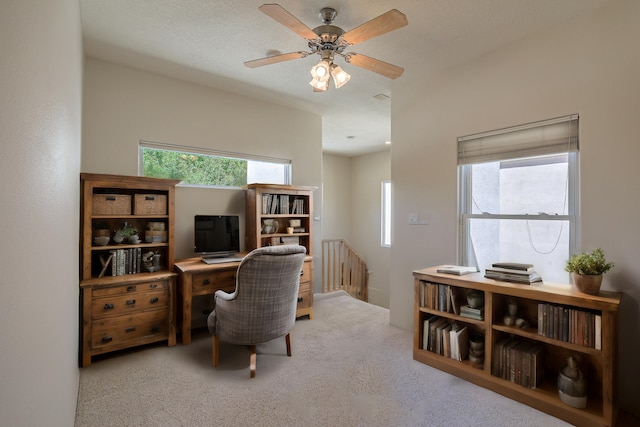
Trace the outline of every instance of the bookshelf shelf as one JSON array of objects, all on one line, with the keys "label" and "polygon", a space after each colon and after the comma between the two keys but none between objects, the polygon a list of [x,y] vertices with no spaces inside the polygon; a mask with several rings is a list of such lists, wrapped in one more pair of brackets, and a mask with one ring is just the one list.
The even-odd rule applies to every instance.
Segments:
[{"label": "bookshelf shelf", "polygon": [[[576,425],[587,426],[614,426],[617,414],[617,378],[618,310],[622,293],[602,291],[596,296],[580,293],[565,285],[548,284],[538,285],[525,285],[502,282],[484,278],[482,272],[459,276],[437,273],[437,267],[413,271],[414,281],[414,338],[413,355],[414,359],[516,400]],[[447,356],[447,343],[443,341],[438,349],[424,346],[433,339],[434,319],[445,318],[445,324],[460,328],[464,324],[473,333],[484,338],[484,358],[480,365],[464,358],[460,361]],[[576,358],[587,380],[587,406],[583,409],[571,407],[560,400],[557,387],[557,376],[569,357]],[[484,293],[484,320],[476,320],[453,313],[455,302],[447,306],[446,301],[430,295],[434,286],[454,300],[455,292],[476,290]],[[544,306],[560,307],[578,314],[575,322],[569,323],[553,318],[553,322],[542,315]],[[509,302],[518,306],[518,316],[527,320],[529,325],[522,328],[505,324]],[[444,336],[447,327],[441,320],[434,327]],[[505,342],[520,343],[510,354]],[[564,325],[565,335],[560,334]],[[572,336],[567,338],[567,329]],[[522,384],[531,383],[531,388]]]}]

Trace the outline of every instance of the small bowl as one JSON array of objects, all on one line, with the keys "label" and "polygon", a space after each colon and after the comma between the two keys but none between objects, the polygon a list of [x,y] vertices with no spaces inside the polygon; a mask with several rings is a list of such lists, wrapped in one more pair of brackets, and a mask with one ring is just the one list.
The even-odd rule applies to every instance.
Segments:
[{"label": "small bowl", "polygon": [[99,246],[103,246],[107,245],[110,241],[110,237],[108,236],[95,236],[93,240],[94,244]]},{"label": "small bowl", "polygon": [[484,293],[481,291],[476,291],[474,290],[467,295],[467,301],[470,307],[473,308],[481,308],[484,304]]},{"label": "small bowl", "polygon": [[484,348],[484,340],[480,341],[479,340],[477,341],[473,339],[470,339],[469,341],[469,345],[472,350],[483,350]]},{"label": "small bowl", "polygon": [[477,357],[470,354],[469,355],[469,361],[472,363],[480,365],[484,363],[484,357]]}]

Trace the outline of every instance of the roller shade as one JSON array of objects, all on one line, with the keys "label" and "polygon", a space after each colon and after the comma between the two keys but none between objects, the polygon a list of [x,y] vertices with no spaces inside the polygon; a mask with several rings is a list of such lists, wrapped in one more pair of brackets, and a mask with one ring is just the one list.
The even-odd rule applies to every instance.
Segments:
[{"label": "roller shade", "polygon": [[458,165],[471,164],[547,155],[558,154],[578,151],[578,114],[492,131],[462,137],[458,138]]}]

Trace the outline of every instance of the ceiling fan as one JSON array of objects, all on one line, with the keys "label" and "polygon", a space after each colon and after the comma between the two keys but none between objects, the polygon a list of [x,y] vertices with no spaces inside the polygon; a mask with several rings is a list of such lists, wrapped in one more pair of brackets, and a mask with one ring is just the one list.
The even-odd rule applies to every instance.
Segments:
[{"label": "ceiling fan", "polygon": [[323,24],[312,30],[278,4],[265,4],[260,6],[259,10],[307,40],[310,51],[300,51],[270,56],[263,58],[244,62],[245,66],[253,68],[305,57],[314,54],[320,55],[322,60],[311,69],[312,79],[310,83],[316,92],[322,92],[328,90],[331,76],[337,89],[349,81],[350,76],[333,62],[335,55],[342,56],[346,62],[368,70],[392,79],[400,77],[405,70],[401,67],[354,52],[343,52],[350,46],[362,42],[402,27],[408,24],[406,16],[397,10],[393,9],[347,32],[331,24],[337,15],[337,10],[328,7],[321,9],[320,14]]}]

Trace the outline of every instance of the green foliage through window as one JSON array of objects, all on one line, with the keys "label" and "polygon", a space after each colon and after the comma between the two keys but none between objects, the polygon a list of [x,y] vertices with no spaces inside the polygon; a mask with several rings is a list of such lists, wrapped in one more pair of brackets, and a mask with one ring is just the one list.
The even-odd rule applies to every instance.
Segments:
[{"label": "green foliage through window", "polygon": [[247,160],[184,152],[143,147],[142,154],[143,175],[151,177],[177,179],[186,184],[214,186],[225,186],[240,187],[247,184]]}]

